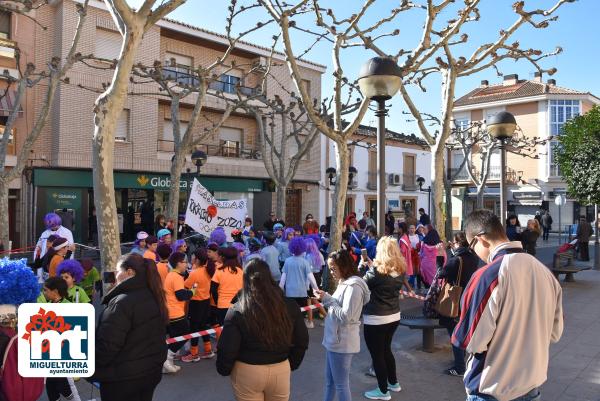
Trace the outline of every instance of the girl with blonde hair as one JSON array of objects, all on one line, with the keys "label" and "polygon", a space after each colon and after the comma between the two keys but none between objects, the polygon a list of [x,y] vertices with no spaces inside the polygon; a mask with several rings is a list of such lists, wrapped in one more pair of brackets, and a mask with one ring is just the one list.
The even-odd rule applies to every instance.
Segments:
[{"label": "girl with blonde hair", "polygon": [[411,293],[413,291],[406,277],[407,263],[401,252],[398,242],[393,237],[384,237],[379,240],[376,249],[376,256],[364,278],[371,293],[370,302],[363,308],[364,335],[366,344],[372,358],[373,366],[378,383],[378,388],[365,392],[364,396],[369,399],[387,400],[391,399],[390,391],[399,392],[401,387],[397,379],[395,360],[391,348],[392,339],[400,321],[399,292],[404,284]]},{"label": "girl with blonde hair", "polygon": [[541,236],[542,232],[539,222],[535,219],[529,219],[527,223],[526,229],[521,233],[521,242],[524,249],[526,253],[536,256],[536,249],[537,239]]}]

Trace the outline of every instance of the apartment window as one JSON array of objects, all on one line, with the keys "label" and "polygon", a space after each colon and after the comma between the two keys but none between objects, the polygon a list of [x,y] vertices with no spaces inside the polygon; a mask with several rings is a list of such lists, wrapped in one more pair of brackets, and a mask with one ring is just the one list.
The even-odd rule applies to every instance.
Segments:
[{"label": "apartment window", "polygon": [[311,94],[311,81],[306,79],[302,79],[301,82],[306,91],[307,91],[308,95],[312,97]]},{"label": "apartment window", "polygon": [[454,120],[456,129],[461,132],[467,130],[470,126],[470,120],[467,118],[459,118]]},{"label": "apartment window", "polygon": [[[163,131],[162,140],[165,142],[174,142],[173,125],[173,124],[172,120],[164,120],[163,127]],[[188,126],[188,123],[186,122],[181,121],[179,124],[180,130],[180,137],[184,137],[183,136],[187,130]]]},{"label": "apartment window", "polygon": [[236,93],[236,88],[239,83],[240,85],[241,78],[237,76],[228,74],[225,74],[221,75],[220,80],[223,86],[223,92],[230,93]]},{"label": "apartment window", "polygon": [[172,79],[183,85],[193,85],[197,84],[197,80],[193,75],[192,71],[193,61],[191,57],[167,52],[165,55],[165,61],[163,70],[165,78]]},{"label": "apartment window", "polygon": [[6,11],[2,10],[1,12],[0,10],[0,39],[10,39],[11,33],[11,12]]},{"label": "apartment window", "polygon": [[[551,100],[549,105],[550,121],[550,133],[552,136],[561,135],[563,127],[566,122],[580,114],[580,102],[577,100]],[[549,144],[548,152],[549,156],[549,176],[561,176],[560,168],[556,162],[556,149],[559,144],[559,140],[552,140]]]},{"label": "apartment window", "polygon": [[99,58],[111,60],[118,59],[120,55],[122,44],[122,39],[121,35],[117,32],[97,28],[96,30],[95,43],[95,56]]},{"label": "apartment window", "polygon": [[[12,129],[9,135],[8,143],[6,148],[7,150],[7,154],[12,155],[16,154],[15,153],[14,134],[14,129]],[[7,118],[8,117],[0,117],[0,141],[2,141],[5,130],[5,126]]]},{"label": "apartment window", "polygon": [[130,109],[123,109],[117,121],[115,132],[115,140],[118,141],[125,142],[129,140],[130,115]]},{"label": "apartment window", "polygon": [[239,157],[243,134],[242,130],[237,128],[223,127],[219,130],[220,148],[220,152],[221,156],[226,157]]}]

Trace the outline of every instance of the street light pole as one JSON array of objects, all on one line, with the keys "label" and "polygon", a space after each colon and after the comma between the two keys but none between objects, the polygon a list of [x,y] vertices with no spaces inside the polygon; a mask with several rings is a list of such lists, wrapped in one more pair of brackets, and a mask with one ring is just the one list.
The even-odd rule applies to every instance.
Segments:
[{"label": "street light pole", "polygon": [[375,114],[378,118],[377,147],[377,172],[378,176],[377,185],[377,224],[378,234],[381,238],[385,233],[385,213],[386,209],[385,200],[386,179],[385,164],[385,139],[386,135],[385,118],[387,114],[387,110],[385,107],[385,99],[377,99],[378,108]]},{"label": "street light pole", "polygon": [[500,163],[501,167],[500,180],[500,213],[501,221],[504,225],[507,217],[507,213],[506,211],[507,207],[506,202],[506,154],[505,139],[500,137]]}]

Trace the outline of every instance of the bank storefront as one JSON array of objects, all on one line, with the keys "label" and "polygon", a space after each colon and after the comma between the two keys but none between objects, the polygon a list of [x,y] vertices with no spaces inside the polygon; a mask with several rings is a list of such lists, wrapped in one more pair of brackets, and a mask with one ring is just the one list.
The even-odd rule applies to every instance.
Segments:
[{"label": "bank storefront", "polygon": [[[91,170],[54,169],[36,168],[33,175],[35,197],[33,210],[35,235],[39,236],[43,229],[43,216],[51,210],[60,214],[68,227],[73,230],[75,242],[87,243],[93,238],[92,229],[95,221]],[[138,230],[154,231],[154,217],[166,212],[169,197],[170,179],[169,174],[158,174],[146,172],[117,172],[114,175],[116,202],[119,218],[119,226],[123,241],[132,240]],[[266,220],[271,209],[272,195],[268,190],[268,180],[230,177],[210,177],[201,175],[198,180],[218,199],[248,199],[248,215],[258,222]],[[193,176],[184,174],[180,183],[180,211],[184,211],[189,187]]]}]

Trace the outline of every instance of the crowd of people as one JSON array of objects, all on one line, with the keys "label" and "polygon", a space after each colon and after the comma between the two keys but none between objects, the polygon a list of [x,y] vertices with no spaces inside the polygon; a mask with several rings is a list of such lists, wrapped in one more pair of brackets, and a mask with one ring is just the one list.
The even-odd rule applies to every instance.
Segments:
[{"label": "crowd of people", "polygon": [[[102,298],[96,333],[96,370],[91,380],[99,384],[102,401],[151,400],[163,374],[177,374],[185,364],[216,357],[217,373],[230,377],[237,401],[289,400],[291,371],[299,369],[308,346],[309,330],[314,328],[317,319],[323,327],[325,401],[351,401],[350,370],[353,356],[360,351],[361,323],[377,386],[362,393],[366,399],[390,400],[393,392],[402,391],[391,342],[400,322],[400,291],[420,292],[431,302],[442,295],[441,288],[447,284],[462,289],[462,301],[451,314],[435,313],[450,335],[455,363],[445,373],[463,377],[469,400],[539,400],[539,386],[545,381],[549,343],[560,339],[562,329],[561,288],[548,269],[534,258],[535,242],[541,233],[537,219],[530,220],[525,230],[516,229],[519,220],[509,216],[506,227],[489,211],[476,211],[466,220],[464,232],[458,233],[446,244],[421,208],[420,217],[389,223],[393,216],[386,216],[387,235],[380,238],[367,212],[358,220],[353,212],[346,217],[341,249],[328,253],[328,229],[308,214],[303,225],[288,227],[272,213],[259,231],[248,217],[242,229],[232,231],[230,239],[222,228],[214,229],[205,245],[189,253],[185,239],[173,240],[175,232],[161,218],[153,233],[138,231],[133,248],[118,262],[115,286]],[[47,229],[36,246],[36,266],[43,290],[19,301],[92,303],[101,284],[99,272],[88,258],[77,262],[71,254],[73,239],[52,212],[45,217]],[[46,378],[45,387],[49,400],[80,400],[72,378]],[[166,343],[165,339],[203,331],[201,338]],[[316,309],[300,310],[316,302],[320,303]],[[488,264],[480,268],[480,259]]]}]

